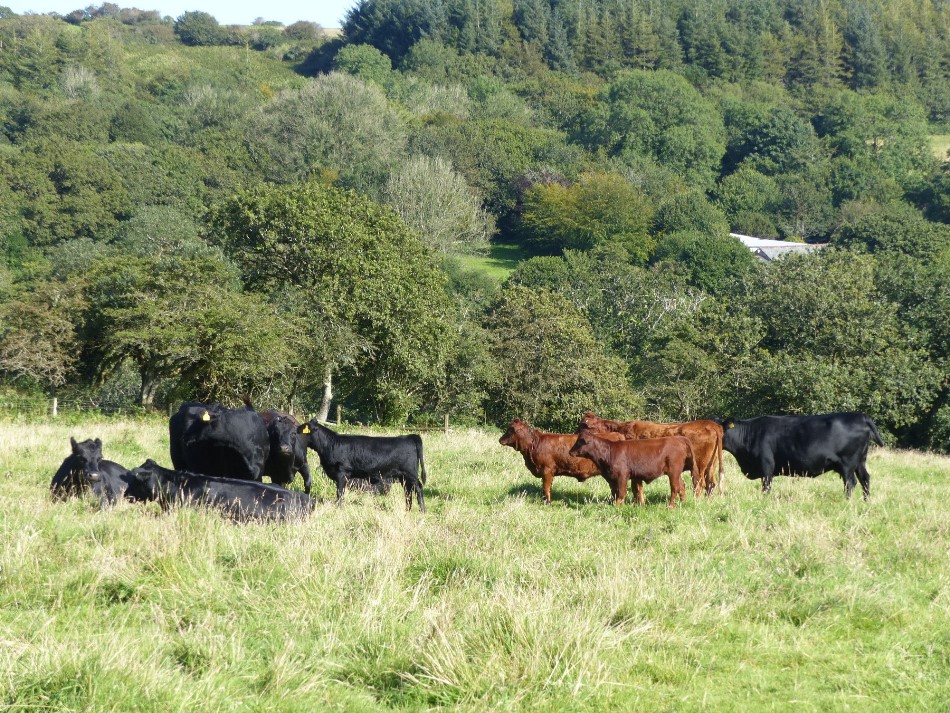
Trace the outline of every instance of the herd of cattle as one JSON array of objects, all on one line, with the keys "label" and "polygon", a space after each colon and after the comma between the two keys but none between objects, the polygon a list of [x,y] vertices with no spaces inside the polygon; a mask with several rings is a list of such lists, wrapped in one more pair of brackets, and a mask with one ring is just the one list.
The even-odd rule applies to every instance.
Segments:
[{"label": "herd of cattle", "polygon": [[763,416],[747,420],[713,419],[676,423],[607,420],[587,411],[574,434],[545,433],[534,429],[519,419],[514,420],[499,442],[520,452],[530,473],[541,479],[544,501],[550,502],[553,476],[568,476],[582,482],[598,474],[608,481],[616,506],[624,502],[628,486],[632,483],[638,504],[644,504],[643,485],[667,474],[671,490],[669,506],[686,499],[682,471],[690,470],[694,495],[709,494],[717,487],[716,465],[721,479],[723,450],[732,453],[747,479],[761,479],[763,491],[768,492],[775,475],[814,477],[832,470],[840,475],[849,499],[858,480],[866,500],[870,494],[870,475],[865,467],[869,443],[884,444],[871,418],[860,412],[838,413],[810,416]]},{"label": "herd of cattle", "polygon": [[[280,411],[257,412],[247,400],[244,408],[230,409],[221,405],[185,402],[169,420],[171,470],[150,459],[132,471],[102,457],[102,440],[71,441],[72,451],[53,477],[50,488],[55,499],[92,491],[104,506],[123,499],[159,503],[164,510],[180,504],[216,508],[235,520],[280,519],[305,516],[313,507],[307,449],[315,450],[325,474],[335,483],[338,504],[348,486],[357,485],[385,495],[394,479],[402,482],[408,511],[414,496],[424,513],[423,485],[426,481],[421,437],[415,434],[390,437],[338,434],[313,419],[303,423]],[[521,453],[529,472],[542,480],[543,500],[550,504],[553,477],[568,476],[582,482],[598,474],[608,482],[615,504],[621,506],[632,483],[638,504],[645,504],[643,486],[666,474],[670,483],[670,508],[686,498],[682,472],[690,471],[694,495],[711,494],[721,480],[723,451],[731,452],[747,479],[761,479],[764,493],[770,490],[772,478],[778,475],[813,477],[832,470],[840,474],[848,498],[859,481],[866,500],[870,493],[870,475],[865,467],[869,443],[884,444],[871,418],[858,412],[803,416],[763,416],[747,420],[713,419],[676,423],[607,421],[588,411],[573,434],[544,433],[515,418],[498,442]],[[304,493],[287,488],[299,472],[304,480]]]}]

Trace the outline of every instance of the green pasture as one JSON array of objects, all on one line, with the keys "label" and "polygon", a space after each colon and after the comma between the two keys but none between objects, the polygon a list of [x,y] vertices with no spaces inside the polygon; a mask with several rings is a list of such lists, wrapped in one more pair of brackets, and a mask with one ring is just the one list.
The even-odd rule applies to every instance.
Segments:
[{"label": "green pasture", "polygon": [[501,283],[514,271],[520,261],[527,259],[530,255],[517,245],[513,244],[492,243],[486,254],[478,255],[461,255],[456,257],[458,263],[468,270],[480,272]]},{"label": "green pasture", "polygon": [[950,154],[950,134],[944,134],[942,135],[930,135],[929,140],[931,149],[938,158],[943,161],[947,161]]},{"label": "green pasture", "polygon": [[872,499],[846,501],[834,473],[815,480],[777,479],[769,496],[741,476],[728,455],[723,493],[668,510],[666,480],[647,486],[647,506],[613,508],[605,481],[555,480],[553,505],[542,506],[539,486],[516,453],[497,444],[498,433],[471,430],[424,435],[429,513],[406,512],[398,484],[387,498],[349,492],[341,508],[333,504],[333,489],[313,458],[317,506],[311,518],[298,523],[235,525],[210,512],[186,510],[162,514],[155,507],[125,504],[103,512],[92,499],[52,503],[47,492],[50,477],[69,450],[68,438],[102,437],[106,457],[132,467],[150,456],[168,465],[165,420],[93,420],[73,423],[0,422],[0,708],[13,711],[416,711],[948,711],[950,702],[950,458],[877,449],[870,456]]}]

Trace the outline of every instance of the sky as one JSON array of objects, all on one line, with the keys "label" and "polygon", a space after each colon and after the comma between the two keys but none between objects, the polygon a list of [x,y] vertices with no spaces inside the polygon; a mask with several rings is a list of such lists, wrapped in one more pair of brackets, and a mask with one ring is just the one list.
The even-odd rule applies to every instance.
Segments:
[{"label": "sky", "polygon": [[[299,20],[315,22],[326,28],[341,27],[345,12],[356,4],[357,0],[256,0],[252,2],[235,2],[231,0],[195,0],[182,2],[182,0],[110,0],[121,7],[145,10],[157,10],[161,15],[175,18],[188,11],[202,11],[213,15],[220,24],[250,24],[259,17],[288,25]],[[6,6],[19,14],[30,12],[41,14],[54,12],[64,15],[74,10],[91,6],[100,7],[105,0],[0,0],[0,5]]]}]

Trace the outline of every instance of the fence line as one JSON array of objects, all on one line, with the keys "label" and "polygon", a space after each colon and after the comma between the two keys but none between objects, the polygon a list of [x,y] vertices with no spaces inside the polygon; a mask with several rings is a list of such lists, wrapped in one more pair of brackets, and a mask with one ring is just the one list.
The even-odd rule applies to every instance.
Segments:
[{"label": "fence line", "polygon": [[[92,413],[107,415],[141,415],[144,410],[140,407],[116,404],[100,403],[87,399],[61,401],[55,397],[50,399],[0,399],[0,416],[45,416],[55,419],[67,412]],[[398,428],[416,432],[442,432],[448,434],[451,430],[450,415],[445,413],[442,426],[403,426]],[[336,421],[324,421],[328,425],[338,427],[346,424],[343,419],[343,408],[337,404],[336,411]],[[169,407],[169,415],[175,413],[175,407],[172,403]]]}]

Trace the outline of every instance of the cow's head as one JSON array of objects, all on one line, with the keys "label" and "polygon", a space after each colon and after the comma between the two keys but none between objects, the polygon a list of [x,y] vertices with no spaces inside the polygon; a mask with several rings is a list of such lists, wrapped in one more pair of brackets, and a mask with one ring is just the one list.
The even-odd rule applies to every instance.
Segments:
[{"label": "cow's head", "polygon": [[298,425],[296,419],[284,414],[276,414],[269,422],[267,427],[270,444],[270,450],[271,454],[278,453],[284,456],[293,456],[298,442]]},{"label": "cow's head", "polygon": [[582,424],[577,433],[577,439],[568,454],[575,457],[591,457],[592,449],[596,444],[596,436],[593,430]]},{"label": "cow's head", "polygon": [[505,433],[499,438],[499,444],[517,449],[524,444],[530,442],[533,436],[533,432],[530,426],[519,418],[515,418],[511,423]]},{"label": "cow's head", "polygon": [[126,496],[134,500],[145,502],[155,501],[161,499],[161,487],[159,475],[161,468],[153,459],[147,459],[142,465],[130,471],[131,476],[127,491]]},{"label": "cow's head", "polygon": [[101,477],[99,470],[102,457],[102,441],[98,438],[77,442],[71,436],[70,440],[74,465],[72,469],[74,484],[79,487],[84,487],[86,483],[98,482]]},{"label": "cow's head", "polygon": [[605,430],[604,420],[599,417],[592,411],[586,411],[583,416],[579,424],[579,428],[586,428],[596,432],[599,431]]}]

